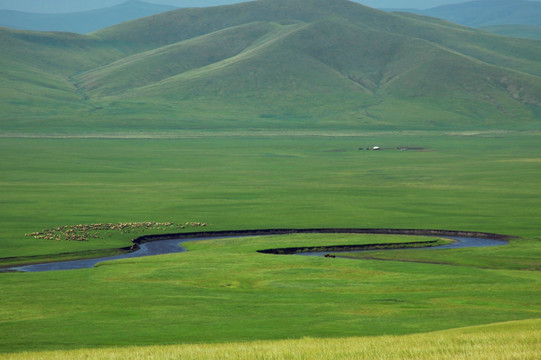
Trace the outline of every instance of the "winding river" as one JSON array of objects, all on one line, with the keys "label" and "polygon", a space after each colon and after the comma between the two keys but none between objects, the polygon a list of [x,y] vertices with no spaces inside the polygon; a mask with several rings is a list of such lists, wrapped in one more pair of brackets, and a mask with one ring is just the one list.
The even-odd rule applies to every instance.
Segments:
[{"label": "winding river", "polygon": [[[45,263],[14,267],[2,270],[4,271],[37,272],[80,269],[93,267],[98,263],[114,260],[185,252],[186,248],[181,247],[183,243],[195,241],[253,236],[264,236],[301,233],[323,233],[334,234],[343,233],[421,235],[443,237],[456,241],[443,246],[427,247],[423,249],[448,249],[470,247],[476,247],[499,246],[508,244],[509,236],[485,233],[438,230],[379,229],[349,229],[278,229],[256,230],[224,231],[143,236],[132,241],[139,246],[136,251],[114,256],[98,258]],[[307,256],[323,256],[330,252],[309,252],[297,254]]]}]

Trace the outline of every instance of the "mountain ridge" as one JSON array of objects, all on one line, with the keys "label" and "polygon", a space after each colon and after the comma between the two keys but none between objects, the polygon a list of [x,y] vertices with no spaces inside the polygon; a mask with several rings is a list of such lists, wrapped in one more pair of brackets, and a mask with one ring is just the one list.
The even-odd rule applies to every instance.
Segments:
[{"label": "mountain ridge", "polygon": [[204,9],[180,9],[121,24],[87,35],[38,33],[0,29],[0,44],[13,50],[0,60],[0,80],[5,84],[0,99],[0,107],[11,121],[0,121],[0,131],[21,131],[46,125],[47,131],[122,129],[139,130],[154,129],[310,128],[377,129],[531,128],[539,125],[541,110],[541,44],[535,41],[504,38],[444,21],[411,14],[391,14],[344,0],[260,0],[252,2]]},{"label": "mountain ridge", "polygon": [[476,0],[453,4],[443,5],[423,10],[415,9],[406,9],[400,10],[443,19],[455,23],[478,28],[480,27],[500,25],[541,25],[541,2],[522,0]]},{"label": "mountain ridge", "polygon": [[115,6],[80,12],[55,14],[39,13],[33,13],[10,10],[0,10],[0,26],[21,30],[44,31],[52,31],[73,32],[83,34],[89,33],[95,31],[127,21],[160,13],[173,10],[178,8],[172,6],[149,3],[138,0],[129,0]]}]

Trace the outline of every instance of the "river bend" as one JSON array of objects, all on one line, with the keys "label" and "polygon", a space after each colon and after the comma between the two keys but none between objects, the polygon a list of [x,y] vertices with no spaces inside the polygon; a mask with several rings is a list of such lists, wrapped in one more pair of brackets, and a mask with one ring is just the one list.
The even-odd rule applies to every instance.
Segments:
[{"label": "river bend", "polygon": [[[263,236],[298,233],[349,233],[372,234],[385,234],[422,235],[443,237],[455,240],[453,243],[441,246],[427,247],[423,249],[447,249],[471,247],[481,247],[506,245],[508,236],[495,234],[463,232],[438,230],[362,229],[282,229],[278,230],[259,230],[211,232],[203,233],[175,234],[180,238],[159,240],[160,235],[152,236],[144,236],[133,241],[140,245],[138,250],[124,254],[113,256],[98,258],[67,261],[45,263],[14,267],[2,270],[6,271],[33,272],[68,270],[91,268],[101,262],[139,257],[185,252],[187,250],[181,245],[187,242],[226,238],[252,236]],[[298,254],[308,256],[323,256],[329,252],[313,252]],[[455,236],[462,234],[476,235],[478,236]],[[165,235],[170,237],[173,235]]]}]

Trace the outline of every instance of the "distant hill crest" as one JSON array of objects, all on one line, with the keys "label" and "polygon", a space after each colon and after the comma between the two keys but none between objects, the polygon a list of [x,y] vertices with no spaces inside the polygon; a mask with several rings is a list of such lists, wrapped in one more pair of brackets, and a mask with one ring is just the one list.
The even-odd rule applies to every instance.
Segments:
[{"label": "distant hill crest", "polygon": [[459,24],[475,27],[502,25],[541,25],[541,2],[536,1],[516,0],[477,0],[467,2],[440,6],[425,10],[409,10],[417,13],[444,19]]},{"label": "distant hill crest", "polygon": [[157,14],[163,12],[177,9],[176,7],[149,3],[138,0],[129,0],[120,4],[111,7],[81,12],[54,14],[49,14],[31,13],[8,10],[0,10],[0,26],[23,30],[44,31],[60,31],[80,33],[88,33],[127,21]]}]

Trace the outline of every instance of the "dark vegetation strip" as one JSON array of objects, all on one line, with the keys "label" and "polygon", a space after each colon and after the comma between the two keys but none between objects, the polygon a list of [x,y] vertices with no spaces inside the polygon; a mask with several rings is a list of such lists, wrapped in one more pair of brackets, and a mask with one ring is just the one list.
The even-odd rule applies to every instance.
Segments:
[{"label": "dark vegetation strip", "polygon": [[329,246],[307,247],[301,247],[279,248],[262,250],[258,250],[259,253],[282,255],[289,255],[307,253],[334,252],[360,251],[367,250],[398,249],[402,249],[439,246],[447,243],[441,240],[432,240],[430,241],[407,242],[403,243],[384,243],[374,244],[352,245],[337,245]]}]

